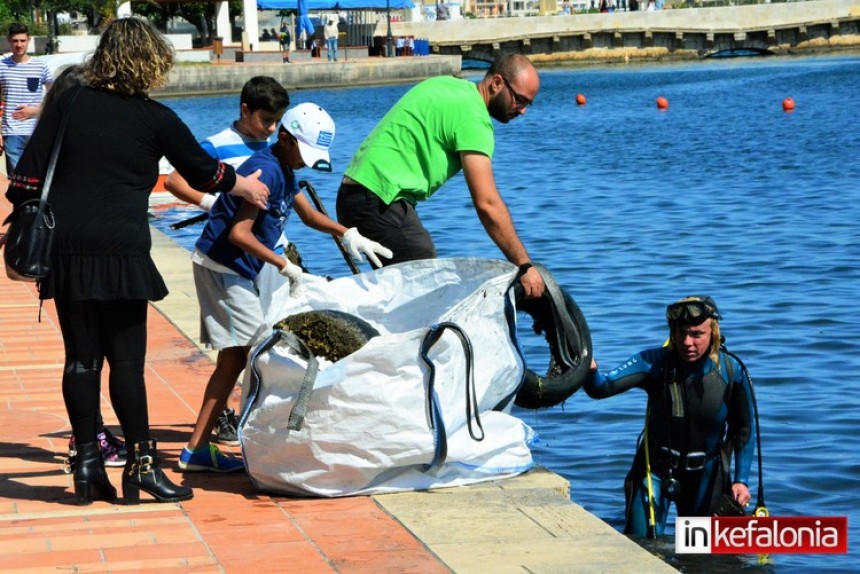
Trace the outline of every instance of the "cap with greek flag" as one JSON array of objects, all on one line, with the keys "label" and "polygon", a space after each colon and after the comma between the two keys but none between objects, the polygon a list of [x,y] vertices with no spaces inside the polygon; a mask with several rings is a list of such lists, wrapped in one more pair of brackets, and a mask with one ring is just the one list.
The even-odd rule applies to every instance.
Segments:
[{"label": "cap with greek flag", "polygon": [[332,119],[324,109],[314,103],[302,103],[288,110],[281,120],[281,124],[289,133],[295,137],[299,145],[299,150],[304,163],[316,170],[330,172],[332,171],[329,153],[329,149],[334,140],[335,132],[335,125]]}]

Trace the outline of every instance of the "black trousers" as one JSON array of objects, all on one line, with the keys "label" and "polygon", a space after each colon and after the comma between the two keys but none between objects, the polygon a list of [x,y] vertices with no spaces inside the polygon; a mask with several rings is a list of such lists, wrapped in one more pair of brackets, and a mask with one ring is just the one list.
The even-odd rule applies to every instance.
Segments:
[{"label": "black trousers", "polygon": [[336,204],[338,221],[347,228],[356,227],[361,235],[378,242],[393,251],[393,259],[380,258],[384,266],[411,260],[436,258],[436,251],[432,238],[421,222],[413,205],[403,200],[396,201],[388,206],[375,194],[363,186],[354,184],[342,184],[339,189]]},{"label": "black trousers", "polygon": [[146,351],[148,302],[144,300],[123,300],[105,301],[93,300],[77,301],[55,300],[65,348],[65,362],[62,383],[63,396],[74,435],[79,443],[94,442],[101,426],[100,405],[101,373],[105,358],[110,368],[109,389],[112,404],[121,424],[125,441],[135,443],[149,439],[149,424],[144,372]]}]

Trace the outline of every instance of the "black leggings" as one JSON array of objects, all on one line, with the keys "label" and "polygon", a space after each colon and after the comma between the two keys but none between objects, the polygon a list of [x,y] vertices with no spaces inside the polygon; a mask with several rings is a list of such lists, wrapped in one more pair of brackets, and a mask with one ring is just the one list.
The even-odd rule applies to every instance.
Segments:
[{"label": "black leggings", "polygon": [[147,318],[148,304],[147,300],[83,301],[55,300],[56,307],[65,347],[65,363],[62,384],[63,395],[68,414],[77,443],[96,442],[96,433],[101,431],[100,401],[101,373],[105,358],[110,368],[109,383],[111,402],[120,422],[125,440],[133,444],[149,439],[149,425],[144,374],[147,334]]}]

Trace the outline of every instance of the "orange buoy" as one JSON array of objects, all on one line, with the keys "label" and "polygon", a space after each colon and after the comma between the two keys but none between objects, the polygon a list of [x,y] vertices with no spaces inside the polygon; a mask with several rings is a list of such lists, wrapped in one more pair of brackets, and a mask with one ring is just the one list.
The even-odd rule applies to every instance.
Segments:
[{"label": "orange buoy", "polygon": [[788,97],[783,100],[782,105],[784,111],[789,112],[794,111],[795,107],[795,103],[793,99],[790,97]]},{"label": "orange buoy", "polygon": [[586,104],[586,98],[583,93],[578,93],[576,96],[576,103],[581,106]]},{"label": "orange buoy", "polygon": [[659,96],[656,101],[658,109],[663,110],[668,109],[669,105],[668,101],[665,97]]}]

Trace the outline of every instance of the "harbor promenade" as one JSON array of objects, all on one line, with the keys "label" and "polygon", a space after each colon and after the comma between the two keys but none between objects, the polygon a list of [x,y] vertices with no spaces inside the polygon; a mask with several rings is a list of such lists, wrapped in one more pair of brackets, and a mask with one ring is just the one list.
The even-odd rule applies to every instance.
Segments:
[{"label": "harbor promenade", "polygon": [[410,82],[416,82],[429,77],[441,75],[456,75],[460,73],[462,60],[459,55],[438,55],[418,57],[367,57],[335,62],[317,58],[298,61],[290,64],[282,63],[277,52],[278,61],[243,63],[224,61],[218,63],[197,65],[191,64],[174,66],[167,85],[153,92],[153,97],[174,96],[187,96],[222,93],[238,94],[247,80],[253,76],[264,75],[273,77],[289,90],[316,88],[330,88]]},{"label": "harbor promenade", "polygon": [[[427,39],[433,54],[456,54],[466,58],[490,61],[501,53],[518,52],[527,55],[537,64],[581,65],[594,62],[675,60],[696,59],[724,50],[755,49],[782,55],[848,50],[860,48],[860,2],[856,0],[808,0],[799,2],[781,2],[699,8],[682,7],[663,10],[540,16],[525,18],[494,18],[455,20],[440,22],[398,22],[392,24],[392,34]],[[376,29],[376,35],[383,35],[381,22]]]},{"label": "harbor promenade", "polygon": [[[194,500],[173,504],[144,503],[138,506],[99,502],[85,508],[75,504],[71,475],[62,472],[70,431],[60,389],[64,347],[51,300],[40,311],[35,285],[0,278],[0,396],[3,428],[0,450],[0,572],[158,572],[445,573],[671,572],[675,570],[570,500],[568,481],[543,468],[509,480],[435,491],[328,499],[294,498],[259,494],[245,474],[178,473],[177,458],[191,431],[203,388],[213,368],[212,358],[200,348],[196,338],[198,309],[192,282],[188,252],[153,227],[153,255],[172,293],[150,308],[146,372],[152,434],[159,442],[162,465],[171,478],[194,488]],[[119,433],[119,426],[105,394],[101,406],[107,425]],[[121,483],[121,468],[107,469],[113,485]],[[0,217],[5,218],[11,207],[0,193]]]}]

